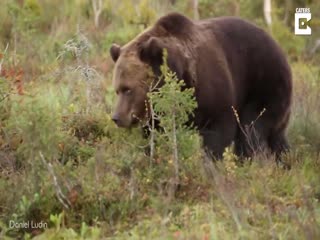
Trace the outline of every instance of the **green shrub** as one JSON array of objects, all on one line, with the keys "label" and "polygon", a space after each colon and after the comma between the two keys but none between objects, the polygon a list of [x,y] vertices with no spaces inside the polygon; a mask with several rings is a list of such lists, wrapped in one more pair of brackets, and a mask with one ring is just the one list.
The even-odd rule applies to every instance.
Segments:
[{"label": "green shrub", "polygon": [[320,107],[318,99],[319,99],[320,85],[320,72],[318,68],[302,63],[297,63],[292,65],[295,89],[293,99],[293,108],[289,131],[289,138],[294,148],[299,151],[314,152],[318,153],[320,148],[320,125],[318,120],[320,116],[319,111]]}]

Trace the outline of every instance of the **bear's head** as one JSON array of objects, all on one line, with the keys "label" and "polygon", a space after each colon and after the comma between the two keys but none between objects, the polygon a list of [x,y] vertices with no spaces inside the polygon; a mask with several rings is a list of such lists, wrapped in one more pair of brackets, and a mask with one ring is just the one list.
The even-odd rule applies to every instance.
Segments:
[{"label": "bear's head", "polygon": [[165,48],[167,52],[167,62],[170,69],[176,73],[179,79],[184,79],[187,85],[190,80],[190,75],[187,70],[189,69],[190,58],[188,54],[190,48],[186,47],[186,42],[192,32],[193,22],[181,14],[173,13],[159,19],[153,27],[140,34],[130,42],[121,47],[117,44],[113,44],[110,49],[110,54],[115,64],[113,76],[113,86],[117,95],[117,100],[112,119],[118,126],[128,128],[134,126],[139,122],[143,122],[147,120],[149,116],[149,106],[147,97],[147,93],[151,90],[153,83],[160,83],[156,85],[161,87],[161,77],[160,67],[163,62],[163,52]]}]

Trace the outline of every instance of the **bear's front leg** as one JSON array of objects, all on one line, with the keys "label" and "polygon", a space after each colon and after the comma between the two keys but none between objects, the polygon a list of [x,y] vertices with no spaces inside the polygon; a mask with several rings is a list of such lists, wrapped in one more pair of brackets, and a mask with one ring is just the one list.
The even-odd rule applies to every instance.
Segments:
[{"label": "bear's front leg", "polygon": [[237,124],[233,116],[223,117],[216,119],[206,126],[204,128],[200,129],[200,133],[203,138],[203,143],[204,147],[210,154],[214,156],[214,158],[218,159],[222,158],[222,155],[226,147],[230,145],[235,138],[237,129]]}]

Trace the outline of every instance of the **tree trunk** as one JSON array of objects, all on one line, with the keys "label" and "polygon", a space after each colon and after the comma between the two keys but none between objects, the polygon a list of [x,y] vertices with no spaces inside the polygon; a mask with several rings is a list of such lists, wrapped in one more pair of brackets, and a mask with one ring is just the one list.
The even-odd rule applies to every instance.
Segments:
[{"label": "tree trunk", "polygon": [[196,0],[193,0],[192,3],[193,13],[195,21],[196,20],[200,19],[199,18],[198,3],[200,1]]},{"label": "tree trunk", "polygon": [[94,23],[96,28],[100,27],[99,26],[99,18],[103,8],[102,0],[92,0],[92,4],[94,16]]},{"label": "tree trunk", "polygon": [[268,26],[270,26],[272,24],[272,20],[271,11],[272,11],[271,4],[271,0],[264,0],[264,14],[265,20]]},{"label": "tree trunk", "polygon": [[310,51],[312,55],[316,53],[316,52],[320,47],[320,39],[317,39],[315,42],[314,47],[310,50],[312,51]]}]

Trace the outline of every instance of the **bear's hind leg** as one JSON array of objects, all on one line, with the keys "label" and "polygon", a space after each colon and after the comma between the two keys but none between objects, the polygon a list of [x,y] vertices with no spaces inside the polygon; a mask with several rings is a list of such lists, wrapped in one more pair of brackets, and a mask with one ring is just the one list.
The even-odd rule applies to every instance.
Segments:
[{"label": "bear's hind leg", "polygon": [[283,131],[277,134],[273,134],[269,137],[268,142],[270,148],[273,154],[274,152],[276,159],[276,160],[278,163],[282,163],[282,159],[281,158],[282,154],[287,153],[289,150],[289,145],[287,140]]},{"label": "bear's hind leg", "polygon": [[265,112],[263,112],[263,109],[259,109],[256,104],[249,103],[241,111],[238,116],[238,128],[237,135],[235,143],[235,148],[236,154],[242,157],[251,157],[256,154],[263,152],[268,148],[268,141],[267,141],[270,130],[270,126],[266,120],[266,116],[264,116]]}]

